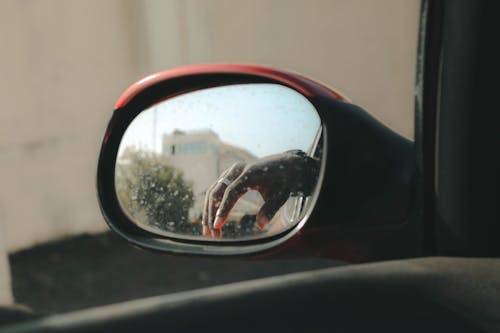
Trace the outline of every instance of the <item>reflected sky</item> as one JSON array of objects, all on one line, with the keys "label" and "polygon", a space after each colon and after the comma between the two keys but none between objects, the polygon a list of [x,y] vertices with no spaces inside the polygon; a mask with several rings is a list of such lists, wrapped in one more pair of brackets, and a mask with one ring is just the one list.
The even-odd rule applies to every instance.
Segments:
[{"label": "reflected sky", "polygon": [[131,124],[127,130],[120,146],[121,151],[128,146],[161,152],[161,139],[164,134],[171,134],[175,129],[187,132],[211,130],[218,134],[221,141],[244,148],[258,157],[270,155],[292,149],[308,150],[315,137],[320,125],[320,119],[311,103],[299,93],[289,88],[274,84],[244,84],[205,89],[181,95],[162,102],[141,113]]}]

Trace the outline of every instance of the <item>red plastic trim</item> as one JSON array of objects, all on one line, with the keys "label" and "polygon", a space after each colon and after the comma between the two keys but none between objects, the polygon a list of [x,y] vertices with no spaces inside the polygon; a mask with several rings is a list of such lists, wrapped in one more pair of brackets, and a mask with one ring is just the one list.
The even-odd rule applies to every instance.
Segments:
[{"label": "red plastic trim", "polygon": [[174,68],[156,73],[145,78],[135,83],[128,88],[124,92],[117,101],[115,105],[117,109],[125,106],[136,96],[142,91],[161,82],[168,80],[182,77],[209,74],[243,74],[263,77],[275,80],[289,86],[308,97],[317,96],[332,97],[339,100],[349,102],[349,99],[339,92],[331,88],[317,82],[308,79],[298,74],[287,72],[265,67],[253,65],[233,64],[203,64],[201,65],[192,65]]}]

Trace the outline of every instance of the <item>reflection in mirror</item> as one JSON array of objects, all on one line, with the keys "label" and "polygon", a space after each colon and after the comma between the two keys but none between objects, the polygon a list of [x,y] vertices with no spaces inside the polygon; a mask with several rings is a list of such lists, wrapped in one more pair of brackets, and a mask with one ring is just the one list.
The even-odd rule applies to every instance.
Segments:
[{"label": "reflection in mirror", "polygon": [[310,198],[316,189],[321,155],[321,121],[314,107],[304,96],[289,88],[275,84],[242,84],[206,89],[188,93],[165,100],[140,113],[132,122],[124,134],[117,157],[115,175],[116,192],[123,211],[140,227],[154,233],[177,238],[229,241],[265,238],[285,231],[296,225],[308,211]]}]

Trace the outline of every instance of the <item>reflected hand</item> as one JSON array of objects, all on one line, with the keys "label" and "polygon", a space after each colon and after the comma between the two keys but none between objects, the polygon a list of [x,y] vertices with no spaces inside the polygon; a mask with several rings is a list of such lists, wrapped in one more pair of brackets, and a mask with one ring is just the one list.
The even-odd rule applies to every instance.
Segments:
[{"label": "reflected hand", "polygon": [[229,213],[238,200],[250,189],[258,190],[265,202],[259,211],[256,217],[257,226],[262,230],[266,227],[275,214],[293,193],[309,195],[316,183],[319,167],[319,162],[309,157],[305,153],[298,151],[291,151],[281,154],[269,156],[247,165],[243,163],[237,163],[223,173],[220,179],[208,189],[205,198],[205,204],[202,222],[204,235],[220,237],[222,226],[226,223]]}]

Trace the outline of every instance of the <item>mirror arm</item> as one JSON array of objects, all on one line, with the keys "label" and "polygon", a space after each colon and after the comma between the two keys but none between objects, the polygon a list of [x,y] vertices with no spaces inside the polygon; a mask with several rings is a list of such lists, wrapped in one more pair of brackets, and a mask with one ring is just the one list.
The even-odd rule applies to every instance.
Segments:
[{"label": "mirror arm", "polygon": [[327,125],[327,161],[322,192],[317,207],[327,208],[329,218],[317,218],[310,221],[316,223],[341,223],[345,221],[358,221],[353,223],[366,225],[396,223],[404,221],[408,213],[413,190],[415,164],[414,143],[396,133],[371,116],[361,108],[352,104],[326,98],[320,100],[321,110],[321,116]]}]

